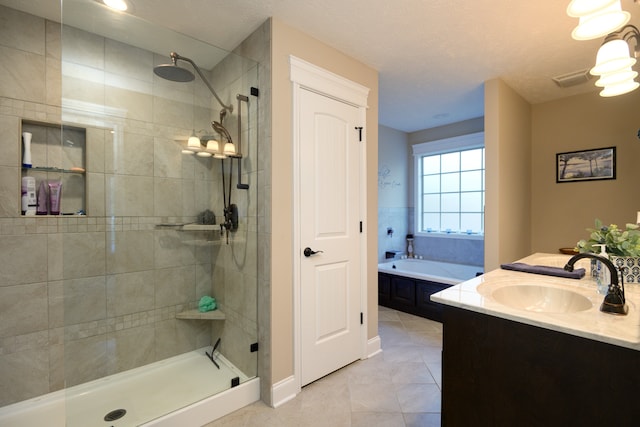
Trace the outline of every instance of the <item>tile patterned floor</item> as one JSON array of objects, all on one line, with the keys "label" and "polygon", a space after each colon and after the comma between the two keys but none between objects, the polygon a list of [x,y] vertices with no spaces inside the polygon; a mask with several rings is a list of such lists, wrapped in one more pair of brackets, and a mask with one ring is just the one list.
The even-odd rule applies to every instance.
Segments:
[{"label": "tile patterned floor", "polygon": [[251,427],[255,426],[266,427],[342,427],[425,427],[440,426],[441,389],[441,359],[442,327],[440,323],[386,308],[379,307],[379,334],[381,338],[383,352],[369,359],[355,362],[305,387],[297,397],[274,410],[261,402],[257,402],[205,426],[210,427]]}]

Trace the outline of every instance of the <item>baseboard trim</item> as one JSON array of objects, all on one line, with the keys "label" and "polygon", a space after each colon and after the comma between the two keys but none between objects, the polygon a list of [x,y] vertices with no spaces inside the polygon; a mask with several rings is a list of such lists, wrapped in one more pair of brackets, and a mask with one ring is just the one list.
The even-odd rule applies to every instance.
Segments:
[{"label": "baseboard trim", "polygon": [[381,345],[381,340],[379,336],[375,336],[377,337],[372,338],[367,341],[367,357],[372,357],[382,352]]},{"label": "baseboard trim", "polygon": [[275,408],[295,398],[300,391],[294,376],[291,376],[278,382],[272,386],[272,406]]}]

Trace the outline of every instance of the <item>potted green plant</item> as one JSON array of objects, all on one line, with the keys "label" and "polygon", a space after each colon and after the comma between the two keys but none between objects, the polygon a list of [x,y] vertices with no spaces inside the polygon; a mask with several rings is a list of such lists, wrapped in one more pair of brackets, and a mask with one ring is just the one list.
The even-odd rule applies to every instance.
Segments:
[{"label": "potted green plant", "polygon": [[613,224],[605,227],[599,219],[595,219],[595,228],[587,228],[590,233],[589,239],[584,239],[577,242],[575,249],[581,253],[599,253],[599,247],[593,245],[605,244],[611,261],[619,268],[626,283],[638,283],[640,279],[640,226],[627,223],[624,230]]}]

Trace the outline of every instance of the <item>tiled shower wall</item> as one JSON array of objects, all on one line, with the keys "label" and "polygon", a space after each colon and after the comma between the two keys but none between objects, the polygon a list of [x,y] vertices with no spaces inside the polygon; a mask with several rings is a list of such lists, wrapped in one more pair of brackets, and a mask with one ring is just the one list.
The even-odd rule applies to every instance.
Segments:
[{"label": "tiled shower wall", "polygon": [[[231,336],[248,333],[256,335],[255,292],[256,273],[255,242],[257,199],[255,193],[234,191],[241,216],[240,230],[232,236],[232,244],[206,243],[207,239],[220,239],[213,234],[194,234],[155,227],[159,223],[192,221],[203,209],[212,209],[220,221],[222,203],[219,162],[180,154],[180,145],[193,129],[209,129],[210,120],[217,117],[217,106],[212,104],[207,88],[198,80],[185,85],[165,81],[152,74],[153,64],[166,63],[169,58],[49,21],[0,6],[0,53],[4,57],[0,65],[0,270],[0,406],[153,362],[207,345],[223,332]],[[22,119],[53,124],[70,123],[87,128],[86,179],[87,217],[24,217],[20,215],[20,128]],[[175,319],[175,313],[195,305],[201,296],[214,293],[229,318],[214,334],[209,321]],[[256,72],[242,62],[243,78],[231,79],[232,66],[216,78],[226,79],[219,93],[225,100],[235,102],[235,92],[246,92]],[[230,337],[223,340],[223,353],[242,369],[255,375],[255,357],[242,345],[236,350]],[[246,156],[256,159],[256,135],[248,121],[243,132],[254,148],[248,148]],[[247,181],[254,185],[258,178],[250,158],[243,165]]]}]

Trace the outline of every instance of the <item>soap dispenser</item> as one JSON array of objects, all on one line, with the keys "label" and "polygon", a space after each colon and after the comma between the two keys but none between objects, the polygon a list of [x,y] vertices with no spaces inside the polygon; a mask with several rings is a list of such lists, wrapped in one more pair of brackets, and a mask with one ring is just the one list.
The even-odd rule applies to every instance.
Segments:
[{"label": "soap dispenser", "polygon": [[[601,261],[596,261],[596,272],[595,276],[597,285],[598,293],[603,294],[607,294],[609,284],[611,283],[611,279],[609,270]],[[606,259],[610,259],[606,251],[606,244],[595,244],[594,247],[600,247],[600,253],[597,255]]]}]

